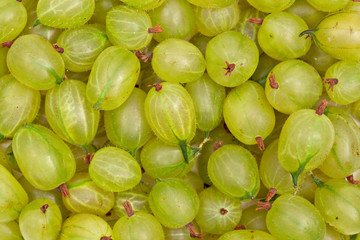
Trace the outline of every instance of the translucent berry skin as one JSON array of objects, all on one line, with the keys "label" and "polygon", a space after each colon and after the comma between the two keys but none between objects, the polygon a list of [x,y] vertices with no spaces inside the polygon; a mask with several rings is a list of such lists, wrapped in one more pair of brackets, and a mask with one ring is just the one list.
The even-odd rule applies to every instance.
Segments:
[{"label": "translucent berry skin", "polygon": [[83,149],[87,149],[89,145],[93,140],[97,132],[100,114],[99,111],[94,110],[90,103],[86,100],[86,84],[77,80],[67,80],[62,83],[49,90],[46,95],[45,107],[45,111],[48,122],[57,135],[69,143],[82,147]]},{"label": "translucent berry skin", "polygon": [[[31,240],[56,240],[60,232],[62,223],[62,216],[59,207],[55,203],[48,199],[42,198],[44,199],[38,199],[31,202],[23,208],[19,217],[19,225],[21,233],[24,239]],[[48,207],[44,208],[45,204]]]},{"label": "translucent berry skin", "polygon": [[226,95],[224,87],[217,84],[205,73],[199,80],[186,84],[186,89],[189,93],[193,101],[195,107],[196,115],[196,120],[197,126],[200,130],[205,131],[210,131],[219,125],[220,122],[223,118],[222,109],[224,100]]},{"label": "translucent berry skin", "polygon": [[0,190],[1,195],[0,208],[0,223],[4,223],[12,221],[18,218],[21,211],[25,206],[28,202],[28,196],[23,188],[15,178],[4,166],[0,164]]},{"label": "translucent berry skin", "polygon": [[127,50],[119,46],[113,46],[104,50],[97,58],[92,68],[90,76],[87,85],[86,93],[88,101],[92,104],[95,109],[105,110],[109,111],[118,108],[130,95],[136,83],[140,70],[140,62],[134,54]]},{"label": "translucent berry skin", "polygon": [[27,13],[26,9],[22,3],[17,1],[9,0],[3,0],[0,4],[0,21],[2,24],[0,28],[0,43],[13,40],[19,35],[24,28],[26,24],[27,20]]},{"label": "translucent berry skin", "polygon": [[239,21],[240,11],[238,3],[234,1],[234,3],[227,7],[221,8],[208,8],[194,7],[194,11],[197,29],[202,34],[210,37],[215,36],[223,32],[228,31],[234,28]]},{"label": "translucent berry skin", "polygon": [[240,200],[234,199],[218,190],[213,186],[204,190],[199,194],[200,204],[199,212],[196,217],[196,222],[200,227],[204,231],[208,233],[217,234],[221,234],[225,233],[234,229],[241,218],[242,214],[241,208],[241,204]]},{"label": "translucent berry skin", "polygon": [[75,172],[76,165],[74,157],[68,146],[54,133],[50,130],[40,125],[28,124],[21,127],[14,136],[12,145],[15,158],[16,158],[18,165],[25,178],[35,187],[41,190],[51,190],[70,180]]},{"label": "translucent berry skin", "polygon": [[39,110],[41,101],[40,92],[30,88],[24,85],[15,79],[12,75],[8,74],[0,78],[0,138],[9,137],[13,137],[15,133],[23,124],[27,123],[31,123],[35,118]]},{"label": "translucent berry skin", "polygon": [[[163,227],[165,238],[165,240],[194,240],[194,238],[190,236],[189,229],[185,226],[180,228],[175,229],[171,229],[169,228]],[[193,224],[196,231],[200,232],[200,228],[197,225],[195,221]],[[202,239],[209,240],[215,240],[218,238],[209,238],[204,236],[204,233]],[[216,236],[218,236],[217,234]]]},{"label": "translucent berry skin", "polygon": [[118,5],[111,9],[108,13],[106,19],[106,32],[112,44],[121,46],[127,49],[131,50],[140,49],[146,46],[150,43],[153,34],[148,33],[148,29],[153,27],[150,17],[145,11],[137,9],[124,5]]},{"label": "translucent berry skin", "polygon": [[[291,174],[282,167],[279,162],[278,157],[278,139],[270,144],[265,150],[261,159],[260,168],[260,177],[262,181],[266,188],[271,189],[269,188],[274,188],[277,190],[277,194],[281,194],[294,193],[295,188],[294,190]],[[299,181],[301,185],[303,179],[300,177]]]},{"label": "translucent berry skin", "polygon": [[259,58],[259,62],[256,70],[252,76],[251,75],[251,80],[255,81],[262,85],[264,87],[268,76],[271,71],[276,65],[280,63],[279,61],[274,59],[264,53],[262,54],[261,54]]},{"label": "translucent berry skin", "polygon": [[313,39],[316,44],[323,52],[336,59],[351,61],[356,61],[360,59],[360,39],[357,37],[359,33],[360,29],[360,15],[355,12],[340,12],[329,16],[324,19],[317,25],[315,29],[306,31],[301,34],[301,38],[305,38],[305,35],[311,35]]},{"label": "translucent berry skin", "polygon": [[93,182],[88,173],[85,172],[75,173],[74,177],[67,182],[66,185],[68,189],[70,197],[63,197],[63,202],[66,208],[70,211],[74,213],[89,213],[98,215],[103,216],[111,210],[114,205],[115,198],[114,193],[105,190],[96,185],[94,181]]},{"label": "translucent berry skin", "polygon": [[262,19],[265,18],[266,14],[254,8],[246,1],[239,1],[238,4],[240,8],[240,18],[236,26],[235,25],[235,30],[242,33],[247,36],[255,42],[258,48],[260,54],[262,53],[262,49],[259,47],[257,37],[258,31],[261,25],[248,22],[249,18],[258,18]]},{"label": "translucent berry skin", "polygon": [[44,0],[39,0],[37,7],[37,14],[38,18],[42,24],[52,27],[59,28],[65,28],[76,27],[84,24],[90,19],[94,12],[95,6],[95,0],[79,0],[75,1],[69,0],[54,0],[50,1]]},{"label": "translucent berry skin", "polygon": [[[248,200],[254,198],[258,193],[260,186],[260,180],[257,163],[255,159],[248,150],[240,146],[234,145],[225,145],[211,154],[207,168],[210,179],[216,188],[222,192],[232,197],[242,200]],[[232,176],[238,176],[235,178]]]},{"label": "translucent berry skin", "polygon": [[163,141],[171,144],[188,143],[191,141],[195,134],[196,126],[196,117],[194,104],[188,92],[180,84],[168,83],[162,83],[162,88],[158,93],[153,87],[149,92],[145,101],[145,113],[149,124],[156,135]]},{"label": "translucent berry skin", "polygon": [[297,186],[297,181],[298,177],[302,172],[312,170],[318,167],[323,163],[330,152],[334,142],[335,136],[335,130],[329,118],[323,114],[319,115],[315,113],[315,110],[303,109],[291,114],[289,118],[286,121],[280,135],[278,149],[278,155],[279,161],[283,168],[291,173],[294,185]]},{"label": "translucent berry skin", "polygon": [[[41,36],[48,41],[53,44],[56,43],[59,36],[62,33],[63,29],[51,27],[43,24],[35,25],[34,23],[38,20],[37,11],[36,9],[38,1],[36,1],[30,0],[34,2],[32,6],[28,6],[30,7],[27,11],[28,16],[26,25],[21,33],[21,35],[32,34],[39,35]],[[26,8],[26,5],[23,0],[22,2],[25,6]]]},{"label": "translucent berry skin", "polygon": [[268,232],[268,230],[266,224],[266,220],[267,210],[265,209],[255,210],[259,207],[255,204],[252,205],[247,207],[242,211],[242,216],[239,225],[243,225],[248,229],[259,230],[261,231]]},{"label": "translucent berry skin", "polygon": [[354,102],[360,100],[360,93],[359,95],[360,87],[360,83],[359,79],[360,75],[360,63],[356,61],[349,61],[343,60],[345,61],[340,61],[335,63],[328,68],[325,74],[325,79],[337,79],[338,83],[331,88],[329,84],[324,84],[326,89],[327,93],[331,100],[338,104],[342,105],[346,105]]},{"label": "translucent berry skin", "polygon": [[269,0],[248,0],[249,3],[254,7],[260,11],[268,13],[276,12],[280,12],[290,7],[295,1],[296,0],[279,0],[275,1]]},{"label": "translucent berry skin", "polygon": [[317,44],[312,44],[311,48],[310,49],[307,54],[300,58],[303,60],[307,63],[314,67],[320,75],[322,77],[324,76],[328,68],[337,62],[338,60],[326,54],[319,49],[316,45]]},{"label": "translucent berry skin", "polygon": [[200,78],[203,74],[205,70],[206,64],[205,60],[200,50],[192,44],[184,40],[172,38],[170,38],[163,41],[156,46],[153,52],[152,66],[156,74],[162,79],[169,82],[176,83],[185,83],[194,81]]},{"label": "translucent berry skin", "polygon": [[23,240],[22,234],[21,234],[18,223],[15,221],[9,221],[11,222],[1,223],[0,224],[0,233],[2,237],[3,238],[9,240]]},{"label": "translucent berry skin", "polygon": [[142,149],[140,154],[141,164],[143,168],[147,174],[154,178],[182,177],[188,173],[194,167],[196,160],[193,156],[190,160],[189,158],[189,163],[186,163],[180,147],[176,145],[171,145],[164,142],[157,138],[153,138],[146,143]]},{"label": "translucent berry skin", "polygon": [[120,0],[124,3],[135,8],[137,8],[145,10],[150,10],[156,8],[160,6],[164,3],[165,0]]},{"label": "translucent berry skin", "polygon": [[318,10],[309,4],[309,1],[305,0],[297,0],[290,6],[292,7],[287,8],[286,11],[294,14],[297,15],[303,19],[307,24],[310,28],[315,27],[326,15],[326,13]]},{"label": "translucent berry skin", "polygon": [[70,217],[64,221],[61,232],[59,240],[99,240],[100,238],[105,236],[108,237],[112,236],[113,232],[111,228],[107,222],[100,217],[92,214],[87,214],[83,213],[81,214],[76,214]]},{"label": "translucent berry skin", "polygon": [[142,90],[135,87],[131,94],[125,102],[119,107],[111,111],[104,111],[104,119],[106,134],[109,140],[115,145],[127,150],[134,156],[136,151],[144,145],[149,139],[153,134],[151,128],[146,119],[145,112],[145,101],[147,94]]},{"label": "translucent berry skin", "polygon": [[236,1],[234,0],[189,0],[187,1],[194,5],[205,8],[221,8],[226,7],[230,5]]},{"label": "translucent berry skin", "polygon": [[217,239],[220,240],[275,240],[276,238],[266,232],[258,230],[235,230],[227,233],[226,233],[219,238]]},{"label": "translucent berry skin", "polygon": [[130,189],[130,190],[122,192],[115,193],[115,204],[112,210],[111,211],[115,213],[116,216],[120,218],[124,216],[128,216],[124,208],[123,204],[125,201],[129,201],[135,214],[140,211],[144,212],[151,213],[151,210],[148,201],[148,197],[145,192],[135,191],[137,190]]},{"label": "translucent berry skin", "polygon": [[[323,89],[322,80],[318,72],[310,65],[300,60],[288,60],[280,63],[274,67],[268,75],[265,86],[265,94],[270,104],[278,111],[285,114],[290,114],[297,111],[297,110],[311,108],[320,98]],[[278,85],[277,89],[272,87],[270,81],[270,80],[273,77]]]},{"label": "translucent berry skin", "polygon": [[308,3],[316,9],[323,12],[334,12],[342,9],[351,1],[347,0],[329,0],[331,1],[325,0],[307,0]]},{"label": "translucent berry skin", "polygon": [[28,195],[29,199],[29,202],[33,201],[37,199],[45,199],[50,200],[56,204],[59,208],[61,212],[63,219],[64,219],[70,215],[70,211],[66,209],[64,205],[62,200],[62,196],[61,192],[55,189],[47,191],[40,190],[34,187],[22,176],[18,180],[21,185],[24,189]]},{"label": "translucent berry skin", "polygon": [[[194,12],[192,6],[188,1],[184,0],[167,0],[159,7],[149,12],[151,18],[154,25],[161,24],[161,28],[165,32],[158,33],[153,35],[153,37],[156,41],[160,42],[166,39],[170,38],[187,39],[193,33],[195,26],[195,21]],[[173,10],[176,9],[176,11]]]},{"label": "translucent berry skin", "polygon": [[257,143],[255,137],[260,137],[264,140],[272,131],[275,125],[275,114],[273,109],[266,98],[264,90],[260,84],[252,81],[248,81],[243,84],[231,90],[225,100],[223,108],[224,120],[231,133],[240,141],[248,145],[253,145]]},{"label": "translucent berry skin", "polygon": [[109,11],[114,7],[120,4],[120,1],[116,0],[96,0],[95,3],[95,9],[94,13],[89,21],[89,23],[93,23],[105,25],[106,23],[106,16]]},{"label": "translucent berry skin", "polygon": [[358,224],[360,219],[360,203],[358,200],[360,196],[360,188],[357,186],[346,181],[342,179],[332,179],[327,181],[319,183],[317,189],[315,193],[315,205],[319,210],[328,224],[333,227],[339,232],[346,235],[351,235],[356,234],[360,232],[360,225]]},{"label": "translucent berry skin", "polygon": [[65,64],[66,69],[75,72],[82,72],[89,71],[94,63],[98,55],[106,48],[110,46],[110,43],[106,34],[105,27],[99,24],[91,24],[73,28],[63,31],[57,40],[58,46],[64,48],[64,53],[61,54]]},{"label": "translucent berry skin", "polygon": [[159,222],[166,227],[171,228],[179,228],[185,225],[193,220],[196,216],[198,212],[199,208],[199,199],[197,194],[194,188],[188,183],[184,180],[175,178],[166,178],[168,179],[159,180],[152,189],[149,195],[149,204],[152,211]]},{"label": "translucent berry skin", "polygon": [[[254,42],[242,33],[233,31],[229,31],[218,35],[210,40],[206,48],[206,55],[207,71],[212,80],[223,86],[230,87],[238,86],[248,80],[255,71],[259,60],[259,52]],[[226,70],[222,69],[227,67],[226,61],[230,64],[235,64],[235,68],[230,74],[226,74]]]},{"label": "translucent berry skin", "polygon": [[285,12],[279,12],[270,14],[265,17],[261,26],[258,32],[258,41],[260,46],[265,53],[269,56],[277,60],[282,61],[289,59],[297,58],[302,56],[306,54],[310,48],[311,44],[311,39],[299,38],[299,34],[308,29],[308,27],[304,20],[298,16],[291,13]]},{"label": "translucent berry skin", "polygon": [[279,197],[275,200],[267,215],[266,220],[267,226],[271,234],[278,239],[287,240],[314,240],[323,239],[325,234],[326,228],[325,222],[318,209],[307,200],[299,196],[287,194]]},{"label": "translucent berry skin", "polygon": [[134,215],[130,217],[124,216],[117,221],[113,228],[113,240],[131,240],[135,239],[150,240],[164,240],[164,234],[163,229],[161,225],[157,219],[152,215],[148,213],[139,211]]},{"label": "translucent berry skin", "polygon": [[0,77],[1,77],[9,73],[9,71],[7,65],[6,58],[7,60],[7,55],[9,48],[0,48]]},{"label": "translucent berry skin", "polygon": [[52,45],[42,37],[37,35],[30,34],[28,35],[24,35],[16,39],[10,49],[7,56],[7,65],[12,75],[20,82],[27,86],[37,90],[46,90],[50,89],[56,85],[61,83],[65,72],[65,68],[63,60],[58,52],[56,52]]},{"label": "translucent berry skin", "polygon": [[327,157],[323,164],[319,167],[321,171],[331,178],[344,178],[350,175],[354,172],[360,168],[360,131],[353,119],[345,111],[338,108],[333,107],[329,107],[326,114],[331,121],[334,127],[335,131],[335,141],[330,153]]},{"label": "translucent berry skin", "polygon": [[99,186],[105,190],[113,192],[118,192],[125,191],[134,187],[140,182],[141,178],[141,170],[140,166],[136,160],[127,152],[119,148],[111,147],[106,147],[97,151],[91,161],[89,168],[89,173],[92,180]]},{"label": "translucent berry skin", "polygon": [[228,130],[227,130],[220,124],[217,128],[211,131],[209,135],[210,139],[210,141],[209,141],[204,144],[200,154],[197,159],[198,172],[201,178],[204,182],[204,183],[208,185],[212,185],[212,183],[208,175],[208,170],[207,168],[209,159],[212,153],[217,150],[220,146],[228,144],[238,144],[238,142]]}]

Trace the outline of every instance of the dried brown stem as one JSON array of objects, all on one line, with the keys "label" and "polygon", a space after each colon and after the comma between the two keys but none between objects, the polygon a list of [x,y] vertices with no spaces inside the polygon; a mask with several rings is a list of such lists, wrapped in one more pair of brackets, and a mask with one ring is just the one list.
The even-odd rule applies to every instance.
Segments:
[{"label": "dried brown stem", "polygon": [[55,44],[54,42],[53,47],[56,51],[60,53],[64,53],[64,48],[59,47],[59,46],[56,42]]},{"label": "dried brown stem", "polygon": [[217,150],[224,145],[224,142],[222,141],[215,141],[213,145],[213,151],[216,151]]},{"label": "dried brown stem", "polygon": [[318,114],[320,116],[323,114],[326,107],[328,103],[325,99],[323,100],[322,101],[319,106],[316,110],[316,114]]},{"label": "dried brown stem", "polygon": [[328,84],[329,84],[329,86],[328,90],[334,91],[333,90],[334,87],[337,83],[338,85],[338,79],[334,78],[325,78],[325,82],[324,80],[323,83]]},{"label": "dried brown stem", "polygon": [[265,201],[268,202],[274,197],[277,191],[278,190],[274,188],[270,188],[269,192],[268,193]]},{"label": "dried brown stem", "polygon": [[162,88],[162,84],[160,83],[155,83],[151,85],[148,85],[148,87],[155,87],[155,90],[158,92],[160,92]]},{"label": "dried brown stem", "polygon": [[90,164],[93,157],[95,153],[87,153],[87,154],[84,158],[83,160],[85,162],[83,163]]},{"label": "dried brown stem", "polygon": [[355,180],[353,176],[353,174],[352,174],[347,177],[346,178],[349,183],[356,185],[360,183],[360,181]]},{"label": "dried brown stem", "polygon": [[45,214],[47,209],[49,206],[50,205],[46,204],[44,205],[39,209],[44,213]]},{"label": "dried brown stem", "polygon": [[64,183],[59,186],[62,196],[63,197],[70,198],[70,194],[67,187],[65,183]]},{"label": "dried brown stem", "polygon": [[260,150],[263,151],[265,148],[262,137],[259,136],[255,138],[255,139]]},{"label": "dried brown stem", "polygon": [[147,61],[153,57],[153,53],[148,54],[148,53],[145,52],[147,51],[143,52],[140,50],[136,50],[135,53],[136,57],[140,60],[141,60],[146,63]]},{"label": "dried brown stem", "polygon": [[152,28],[148,28],[148,33],[154,34],[164,32],[164,31],[161,27],[160,29],[161,24],[157,24],[156,26]]},{"label": "dried brown stem", "polygon": [[228,212],[228,210],[223,208],[220,210],[220,214],[222,215],[226,215]]},{"label": "dried brown stem", "polygon": [[227,66],[226,68],[224,67],[221,68],[227,71],[226,72],[224,75],[225,76],[231,76],[231,74],[234,70],[236,66],[236,65],[232,63],[233,64],[229,64],[226,60],[225,62]]},{"label": "dried brown stem", "polygon": [[0,44],[3,48],[4,47],[10,48],[12,45],[13,43],[14,42],[9,40]]},{"label": "dried brown stem", "polygon": [[192,222],[189,223],[184,226],[190,231],[190,237],[193,238],[202,238],[202,234],[200,234],[196,231]]},{"label": "dried brown stem", "polygon": [[238,225],[233,229],[236,230],[246,230],[246,227],[243,225]]},{"label": "dried brown stem", "polygon": [[134,215],[135,213],[134,212],[130,202],[129,201],[125,201],[123,204],[123,205],[128,216],[129,217],[135,216]]},{"label": "dried brown stem", "polygon": [[272,71],[269,77],[269,81],[270,87],[274,89],[278,89],[279,88],[279,84],[277,83],[275,78],[275,74],[273,74]]},{"label": "dried brown stem", "polygon": [[249,23],[253,23],[261,25],[262,24],[264,20],[261,18],[250,18],[246,21]]}]

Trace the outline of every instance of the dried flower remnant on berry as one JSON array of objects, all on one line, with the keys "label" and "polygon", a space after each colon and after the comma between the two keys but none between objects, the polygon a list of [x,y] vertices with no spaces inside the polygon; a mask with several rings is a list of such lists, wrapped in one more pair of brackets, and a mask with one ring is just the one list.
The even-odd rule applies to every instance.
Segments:
[{"label": "dried flower remnant on berry", "polygon": [[129,201],[125,201],[123,204],[123,205],[128,216],[129,217],[135,216],[134,215],[135,213],[134,212],[130,202]]},{"label": "dried flower remnant on berry", "polygon": [[148,28],[148,33],[150,33],[154,34],[163,32],[165,31],[161,28],[159,27],[162,25],[158,24],[156,26],[152,28]]},{"label": "dried flower remnant on berry", "polygon": [[259,136],[255,138],[256,141],[258,146],[261,151],[265,150],[265,148],[262,137]]},{"label": "dried flower remnant on berry", "polygon": [[12,45],[13,43],[14,42],[9,40],[0,44],[3,48],[4,47],[10,48]]},{"label": "dried flower remnant on berry", "polygon": [[90,153],[92,154],[88,153],[87,154],[84,158],[83,161],[85,162],[83,163],[90,164],[92,159],[93,159],[95,153]]},{"label": "dried flower remnant on berry", "polygon": [[267,209],[265,210],[270,210],[272,206],[272,204],[270,202],[271,200],[275,195],[277,191],[275,188],[271,188],[268,193],[265,200],[266,202],[259,201],[258,204],[258,208],[256,208],[256,210]]},{"label": "dried flower remnant on berry", "polygon": [[184,226],[190,231],[190,234],[191,238],[200,238],[200,239],[202,238],[202,234],[200,234],[196,231],[192,222],[189,223]]},{"label": "dried flower remnant on berry", "polygon": [[155,83],[151,85],[148,85],[148,87],[155,87],[155,89],[158,93],[159,92],[162,90],[162,84],[160,83]]},{"label": "dried flower remnant on berry", "polygon": [[140,50],[135,50],[135,54],[138,59],[141,60],[146,63],[147,61],[153,57],[153,53],[147,53],[147,51],[143,52]]},{"label": "dried flower remnant on berry", "polygon": [[63,197],[70,198],[70,194],[67,187],[65,183],[64,183],[59,186],[62,196]]},{"label": "dried flower remnant on berry", "polygon": [[233,229],[236,230],[246,230],[246,227],[243,225],[238,225]]},{"label": "dried flower remnant on berry", "polygon": [[50,205],[46,204],[44,205],[39,209],[44,213],[45,214],[47,209],[49,206]]},{"label": "dried flower remnant on berry", "polygon": [[328,84],[329,84],[329,86],[328,90],[334,91],[333,90],[334,87],[337,83],[338,85],[338,79],[334,78],[325,78],[325,82],[324,80],[323,83]]},{"label": "dried flower remnant on berry", "polygon": [[225,72],[224,76],[231,76],[231,74],[235,69],[235,64],[231,63],[233,64],[229,64],[226,60],[225,62],[227,66],[228,67],[223,67],[222,69],[226,70],[226,74]]},{"label": "dried flower remnant on berry", "polygon": [[55,50],[60,53],[64,53],[65,49],[64,51],[64,48],[58,47],[60,46],[56,43],[55,43],[52,45]]},{"label": "dried flower remnant on berry", "polygon": [[253,23],[261,25],[262,24],[264,20],[261,18],[250,18],[246,21],[249,23]]},{"label": "dried flower remnant on berry", "polygon": [[270,87],[274,89],[278,89],[279,88],[279,84],[277,83],[275,78],[275,74],[273,74],[272,71],[269,77],[269,81]]},{"label": "dried flower remnant on berry", "polygon": [[360,181],[354,179],[353,174],[352,174],[347,177],[346,178],[348,182],[353,184],[356,185],[360,183]]}]

